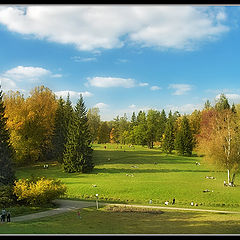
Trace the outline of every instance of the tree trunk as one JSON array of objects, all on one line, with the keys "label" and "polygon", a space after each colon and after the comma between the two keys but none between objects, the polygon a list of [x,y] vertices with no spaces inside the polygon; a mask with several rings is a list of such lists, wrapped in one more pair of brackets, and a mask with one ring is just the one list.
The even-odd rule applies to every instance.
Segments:
[{"label": "tree trunk", "polygon": [[228,185],[230,182],[230,170],[228,168],[227,172],[228,170]]}]

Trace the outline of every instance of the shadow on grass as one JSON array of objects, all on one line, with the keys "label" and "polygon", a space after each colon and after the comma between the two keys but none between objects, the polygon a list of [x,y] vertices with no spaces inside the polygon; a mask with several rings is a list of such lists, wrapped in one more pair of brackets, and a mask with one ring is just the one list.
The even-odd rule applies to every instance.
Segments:
[{"label": "shadow on grass", "polygon": [[114,164],[120,163],[121,164],[127,163],[134,164],[160,163],[169,164],[176,164],[193,163],[193,165],[196,161],[196,158],[199,159],[199,157],[193,156],[189,157],[162,153],[155,150],[156,151],[142,151],[144,150],[138,151],[139,150],[133,151],[129,151],[123,152],[125,151],[94,150],[93,158],[95,162],[96,165],[103,164],[103,163]]},{"label": "shadow on grass", "polygon": [[[110,217],[114,219],[114,214],[118,215],[119,224],[121,224],[123,218],[128,227],[127,228],[131,233],[150,234],[211,234],[227,234],[225,233],[240,234],[239,225],[240,222],[238,218],[235,218],[236,220],[230,214],[202,213],[193,212],[173,211],[164,211],[163,209],[163,214],[159,215],[157,214],[134,212],[136,213],[121,212],[121,216],[119,212],[109,212],[112,216]],[[134,227],[135,229],[131,228]]]},{"label": "shadow on grass", "polygon": [[99,168],[95,167],[93,173],[124,173],[122,174],[129,173],[162,173],[179,172],[209,172],[209,170],[200,170],[182,169],[165,169],[167,168],[161,169],[137,169],[117,168]]}]

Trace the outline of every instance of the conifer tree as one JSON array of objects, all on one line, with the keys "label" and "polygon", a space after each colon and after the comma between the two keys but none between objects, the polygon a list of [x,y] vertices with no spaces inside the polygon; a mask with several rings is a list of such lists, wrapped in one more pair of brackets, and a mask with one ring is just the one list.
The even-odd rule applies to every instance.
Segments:
[{"label": "conifer tree", "polygon": [[74,110],[73,116],[70,121],[68,129],[68,135],[63,158],[64,164],[64,170],[67,172],[81,172],[85,173],[87,172],[91,172],[94,166],[92,160],[92,149],[90,145],[91,143],[91,137],[88,126],[87,120],[87,113],[82,96],[80,94],[80,98],[77,103]]},{"label": "conifer tree", "polygon": [[54,156],[58,162],[62,163],[63,161],[63,153],[64,151],[67,138],[68,125],[69,119],[67,119],[66,112],[66,104],[64,100],[63,100],[61,96],[58,102],[58,107],[56,111],[55,118],[55,123],[53,137],[52,142],[53,140],[53,150]]},{"label": "conifer tree", "polygon": [[165,130],[164,133],[163,143],[162,148],[164,152],[171,153],[174,149],[175,134],[174,133],[174,120],[171,112],[170,110],[169,115],[166,124]]},{"label": "conifer tree", "polygon": [[175,142],[175,148],[178,152],[179,154],[184,155],[191,156],[193,148],[193,138],[192,133],[189,122],[186,116],[184,115],[182,119],[180,128],[177,132]]},{"label": "conifer tree", "polygon": [[14,150],[10,142],[10,135],[8,130],[6,127],[6,123],[7,119],[5,116],[5,108],[3,100],[3,93],[1,89],[0,94],[0,186],[3,185],[12,185],[15,179],[15,175],[13,168],[13,164]]}]

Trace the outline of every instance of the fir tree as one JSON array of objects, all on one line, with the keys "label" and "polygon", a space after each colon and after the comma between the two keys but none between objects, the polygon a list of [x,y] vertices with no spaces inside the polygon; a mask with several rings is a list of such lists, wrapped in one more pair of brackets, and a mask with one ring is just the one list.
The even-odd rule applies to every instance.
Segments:
[{"label": "fir tree", "polygon": [[81,94],[79,99],[74,110],[74,114],[70,121],[68,129],[68,135],[64,153],[64,170],[67,172],[81,172],[85,173],[87,172],[91,172],[94,166],[92,160],[92,149],[90,145],[91,143],[91,137],[88,126],[87,120],[87,113],[82,96]]},{"label": "fir tree", "polygon": [[216,104],[215,105],[215,109],[219,111],[226,109],[230,109],[230,106],[228,100],[224,94],[220,94],[220,96]]},{"label": "fir tree", "polygon": [[171,153],[174,149],[175,134],[174,133],[174,120],[171,112],[170,110],[169,115],[166,124],[163,141],[162,148],[164,152]]},{"label": "fir tree", "polygon": [[175,148],[178,152],[179,154],[184,155],[191,156],[193,148],[193,138],[189,123],[189,122],[186,116],[183,116],[183,120],[182,118],[180,129],[177,132],[175,142]]},{"label": "fir tree", "polygon": [[14,150],[11,144],[10,143],[10,135],[8,130],[6,126],[7,119],[5,116],[5,108],[3,100],[3,94],[1,89],[0,94],[0,186],[3,185],[12,185],[15,179],[15,175],[13,168],[13,164]]},{"label": "fir tree", "polygon": [[66,110],[66,104],[64,100],[63,100],[61,96],[58,102],[58,107],[56,111],[55,117],[55,121],[54,132],[52,142],[53,140],[53,148],[54,156],[57,160],[58,162],[62,163],[63,161],[63,153],[64,151],[67,138],[68,125],[69,119],[67,119]]}]

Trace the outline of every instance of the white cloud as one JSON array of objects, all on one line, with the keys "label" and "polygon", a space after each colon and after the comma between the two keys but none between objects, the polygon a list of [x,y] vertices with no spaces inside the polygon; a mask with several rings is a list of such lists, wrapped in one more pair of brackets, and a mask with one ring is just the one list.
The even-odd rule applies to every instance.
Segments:
[{"label": "white cloud", "polygon": [[139,86],[148,86],[150,84],[146,83],[139,83]]},{"label": "white cloud", "polygon": [[68,95],[68,93],[71,98],[79,98],[81,93],[83,97],[91,97],[93,94],[87,91],[83,92],[72,91],[68,90],[63,90],[65,91],[60,91],[54,92],[58,97],[67,98]]},{"label": "white cloud", "polygon": [[149,88],[153,91],[158,90],[159,90],[162,88],[158,86],[153,86]]},{"label": "white cloud", "polygon": [[108,109],[109,105],[101,102],[94,105],[94,107],[96,107],[100,109],[101,110],[103,110],[104,108],[104,110],[107,109]]},{"label": "white cloud", "polygon": [[0,84],[3,91],[8,91],[12,89],[15,89],[17,87],[15,82],[12,80],[8,78],[2,77],[0,75]]},{"label": "white cloud", "polygon": [[50,6],[33,5],[24,7],[6,6],[0,7],[0,23],[4,24],[8,30],[40,39],[63,44],[73,44],[80,50],[87,50],[93,51],[101,48],[106,49],[119,48],[127,44],[137,44],[143,47],[156,47],[160,49],[170,48],[174,49],[193,50],[196,44],[202,41],[216,39],[222,34],[230,30],[224,23],[227,18],[224,8],[209,6],[194,7],[192,6],[177,6],[151,5],[147,6],[137,5],[100,5],[88,5],[80,6],[70,5],[64,6],[58,5]]},{"label": "white cloud", "polygon": [[31,86],[37,82],[41,81],[43,77],[46,77],[59,78],[63,76],[60,74],[52,74],[52,72],[44,68],[39,67],[25,66],[19,66],[12,68],[2,73],[0,73],[0,82],[4,91],[14,90],[15,91],[20,91],[26,93],[27,93],[26,89],[23,88],[29,88],[27,87]]},{"label": "white cloud", "polygon": [[[224,94],[228,100],[234,100],[239,101],[240,99],[240,95],[238,94]],[[216,100],[220,99],[220,95],[222,94],[218,94],[215,98]]]},{"label": "white cloud", "polygon": [[124,78],[106,77],[95,77],[91,78],[87,78],[87,79],[91,86],[99,87],[103,88],[114,87],[118,87],[131,88],[135,86],[135,80],[130,78]]},{"label": "white cloud", "polygon": [[182,114],[190,114],[195,110],[197,109],[198,110],[202,109],[202,104],[183,104],[185,105],[177,106],[171,105],[167,105],[165,109],[166,109],[166,112],[169,112],[171,110],[173,114],[176,111],[180,112]]},{"label": "white cloud", "polygon": [[190,91],[192,88],[192,86],[188,84],[170,84],[169,87],[171,89],[175,89],[175,93],[174,91],[173,95],[181,95],[186,94],[186,92]]},{"label": "white cloud", "polygon": [[45,75],[50,74],[50,71],[40,67],[30,67],[18,66],[16,67],[11,69],[2,74],[2,76],[3,76],[10,79],[18,81],[26,80],[29,81],[36,81],[41,77]]}]

